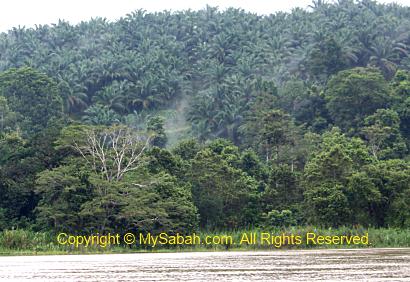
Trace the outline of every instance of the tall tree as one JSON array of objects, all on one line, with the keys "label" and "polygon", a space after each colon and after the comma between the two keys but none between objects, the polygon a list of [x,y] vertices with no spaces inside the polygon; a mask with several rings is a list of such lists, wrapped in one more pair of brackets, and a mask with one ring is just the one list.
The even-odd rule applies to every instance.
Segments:
[{"label": "tall tree", "polygon": [[62,104],[62,100],[59,95],[56,83],[46,75],[28,67],[24,67],[19,69],[11,69],[0,74],[0,95],[6,97],[10,110],[17,114],[17,121],[24,133],[32,134],[46,127],[51,119],[57,119],[61,117],[63,112]]},{"label": "tall tree", "polygon": [[391,92],[389,86],[378,70],[369,68],[355,68],[350,70],[342,71],[332,78],[327,85],[325,93],[327,102],[327,106],[330,115],[335,125],[350,133],[356,133],[357,129],[362,124],[365,117],[372,114],[379,108],[387,108],[391,100]]},{"label": "tall tree", "polygon": [[60,147],[69,146],[74,148],[84,159],[90,167],[91,170],[97,174],[100,174],[102,178],[109,182],[114,181],[118,181],[122,179],[126,173],[136,170],[139,165],[144,152],[150,146],[151,137],[140,134],[124,126],[105,127],[97,127],[75,126],[66,128],[62,131],[62,135],[58,142]]}]

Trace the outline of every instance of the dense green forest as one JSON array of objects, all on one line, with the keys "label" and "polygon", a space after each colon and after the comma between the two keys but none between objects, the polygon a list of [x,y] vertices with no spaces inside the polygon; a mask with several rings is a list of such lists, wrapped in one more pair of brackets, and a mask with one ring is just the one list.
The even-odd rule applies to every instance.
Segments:
[{"label": "dense green forest", "polygon": [[0,35],[0,230],[15,229],[81,232],[152,232],[185,233],[201,229],[221,230],[271,226],[310,225],[328,227],[349,226],[410,228],[410,8],[394,4],[382,5],[370,0],[339,0],[334,5],[318,0],[308,9],[262,16],[235,9],[223,11],[210,7],[197,11],[151,13],[136,11],[115,22],[99,18],[75,25],[62,21],[54,25],[31,28],[15,28]]}]

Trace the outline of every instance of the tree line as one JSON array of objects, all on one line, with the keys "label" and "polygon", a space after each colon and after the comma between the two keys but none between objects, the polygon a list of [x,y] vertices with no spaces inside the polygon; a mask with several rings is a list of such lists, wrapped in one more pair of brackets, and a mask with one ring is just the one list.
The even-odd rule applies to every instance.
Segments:
[{"label": "tree line", "polygon": [[335,226],[348,225],[410,227],[410,168],[409,157],[410,135],[410,87],[409,30],[410,8],[394,4],[380,5],[373,1],[341,0],[333,4],[315,0],[310,10],[295,9],[291,12],[260,16],[236,9],[221,12],[211,7],[198,11],[148,13],[138,10],[113,23],[99,18],[73,26],[63,21],[51,26],[39,26],[31,29],[15,28],[0,36],[0,229],[24,228],[73,231],[86,230],[95,232],[122,231],[185,233],[199,228],[216,229],[232,229],[261,226],[306,225]]}]

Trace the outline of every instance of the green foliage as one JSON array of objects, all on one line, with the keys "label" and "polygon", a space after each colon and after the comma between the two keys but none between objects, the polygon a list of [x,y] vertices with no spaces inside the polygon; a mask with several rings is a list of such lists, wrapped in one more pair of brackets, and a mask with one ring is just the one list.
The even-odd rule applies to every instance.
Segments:
[{"label": "green foliage", "polygon": [[90,199],[90,193],[86,179],[88,172],[74,163],[56,168],[52,170],[45,170],[37,175],[35,192],[40,196],[40,201],[36,209],[37,215],[37,223],[44,228],[51,228],[57,231],[71,231],[75,228],[81,229],[84,224],[79,216],[81,209],[81,205]]},{"label": "green foliage", "polygon": [[337,226],[345,224],[349,221],[350,213],[348,205],[348,201],[344,191],[344,188],[341,184],[329,181],[321,183],[317,186],[312,187],[306,191],[305,195],[308,207],[310,208],[313,215],[309,219],[313,224],[328,226]]},{"label": "green foliage", "polygon": [[214,152],[210,149],[206,148],[199,152],[192,162],[192,166],[190,174],[190,180],[192,187],[194,201],[199,210],[201,225],[215,228],[224,227],[228,227],[232,228],[253,223],[257,220],[252,204],[256,200],[257,184],[255,180],[238,169],[232,167],[224,157]]},{"label": "green foliage", "polygon": [[269,177],[267,183],[268,187],[276,192],[276,196],[271,197],[269,193],[262,196],[267,209],[286,210],[284,209],[294,208],[294,204],[295,205],[303,200],[303,192],[300,186],[300,172],[291,169],[290,165],[273,165],[269,173]]},{"label": "green foliage", "polygon": [[407,148],[410,148],[410,88],[410,73],[402,70],[399,70],[396,75],[392,83],[394,91],[395,97],[395,103],[394,108],[397,112],[399,116],[400,120],[400,129],[403,136],[406,140]]},{"label": "green foliage", "polygon": [[268,212],[267,217],[268,225],[273,226],[285,226],[296,225],[296,221],[294,217],[293,216],[292,211],[288,210],[284,210],[280,211],[276,210],[271,210],[273,211]]},{"label": "green foliage", "polygon": [[167,142],[167,136],[166,136],[164,127],[165,119],[160,116],[156,116],[149,119],[147,125],[147,130],[153,132],[154,134],[152,141],[152,145],[160,147],[165,147],[165,146]]},{"label": "green foliage", "polygon": [[[287,151],[287,148],[294,146],[295,138],[297,133],[297,129],[289,115],[280,110],[272,110],[264,114],[264,115],[260,121],[260,126],[259,131],[253,133],[257,136],[256,141],[257,149],[267,162],[273,160],[277,162],[283,161],[284,157],[284,151]],[[292,156],[288,156],[288,159],[292,160]]]},{"label": "green foliage", "polygon": [[172,150],[174,154],[179,156],[184,160],[190,160],[194,158],[195,156],[200,150],[201,149],[199,144],[195,139],[192,139],[188,140],[183,140],[178,143]]},{"label": "green foliage", "polygon": [[26,230],[19,229],[15,230],[4,230],[0,235],[0,246],[5,249],[16,250],[36,250],[36,251],[42,247],[46,248],[52,245],[50,238],[47,233],[40,233],[28,231]]},{"label": "green foliage", "polygon": [[258,180],[264,180],[267,178],[268,172],[267,168],[264,165],[259,158],[255,151],[251,150],[252,149],[248,149],[244,151],[241,154],[239,162],[238,167],[245,172],[250,176],[251,176]]},{"label": "green foliage", "polygon": [[323,142],[319,150],[307,164],[304,171],[305,177],[305,197],[307,206],[310,213],[310,221],[323,225],[336,226],[346,224],[352,220],[351,217],[355,216],[349,207],[347,192],[347,188],[350,177],[364,165],[372,163],[372,158],[367,154],[367,149],[362,141],[356,138],[350,139],[341,134],[339,130],[335,129],[330,132],[323,135]]},{"label": "green foliage", "polygon": [[[360,245],[346,244],[337,246],[333,245],[316,245],[312,244],[306,245],[306,234],[311,232],[325,236],[346,236],[357,235],[362,236],[368,234],[370,247],[385,248],[410,247],[410,229],[382,228],[364,228],[360,226],[351,227],[329,228],[323,228],[308,226],[289,226],[285,227],[281,226],[275,227],[270,226],[265,228],[239,229],[227,232],[226,230],[217,231],[203,230],[195,233],[201,238],[219,236],[232,236],[235,245],[209,245],[205,247],[203,245],[185,246],[178,246],[177,251],[226,251],[227,249],[234,250],[278,250],[276,246],[268,244],[239,244],[244,234],[258,234],[269,231],[273,234],[284,234],[288,235],[297,234],[302,237],[302,244],[296,245],[283,244],[280,249],[302,249],[319,247],[320,248],[360,248]],[[26,230],[7,230],[0,233],[0,242],[3,242],[3,237],[6,238],[5,243],[0,243],[0,253],[3,255],[34,255],[79,254],[123,253],[136,252],[147,252],[146,248],[140,247],[130,249],[128,245],[116,246],[111,245],[104,248],[90,246],[86,248],[75,248],[73,249],[68,246],[57,245],[53,234],[46,232],[34,232]],[[157,246],[155,251],[162,252],[175,252],[176,248],[167,246]],[[28,240],[23,240],[24,244],[10,244],[7,242],[15,242],[18,240],[13,240],[15,235],[18,237],[23,236]]]},{"label": "green foliage", "polygon": [[390,158],[399,158],[403,157],[407,150],[406,145],[400,133],[400,120],[398,115],[394,110],[379,109],[372,115],[365,118],[365,125],[362,129],[363,134],[364,134],[372,153],[374,157],[383,159]]},{"label": "green foliage", "polygon": [[4,135],[0,137],[0,164],[4,165],[6,163],[9,161],[19,153],[23,151],[26,141],[22,138],[18,132],[13,132]]},{"label": "green foliage", "polygon": [[325,225],[336,226],[350,223],[371,224],[378,226],[393,226],[404,227],[408,225],[408,204],[406,196],[409,188],[408,175],[409,164],[402,160],[394,160],[378,161],[368,155],[362,142],[355,138],[348,139],[336,131],[324,137],[322,149],[310,160],[305,169],[305,185],[306,189],[305,196],[307,208],[310,212],[310,220],[315,223]]},{"label": "green foliage", "polygon": [[37,218],[39,226],[46,229],[51,228],[55,231],[64,231],[85,230],[97,232],[113,231],[118,232],[130,231],[141,232],[158,232],[185,233],[193,231],[197,226],[197,213],[192,201],[190,186],[179,184],[175,178],[168,174],[129,176],[121,182],[110,182],[86,169],[86,167],[79,167],[76,160],[72,159],[69,164],[54,169],[41,172],[36,181],[36,192],[41,199],[37,208]]},{"label": "green foliage", "polygon": [[33,136],[28,140],[21,137],[19,133],[14,132],[6,135],[0,138],[0,151],[1,155],[0,164],[0,191],[2,196],[0,198],[0,209],[5,209],[5,214],[8,221],[7,228],[18,227],[24,228],[31,224],[35,217],[33,211],[37,204],[38,200],[34,194],[33,184],[35,180],[35,175],[45,169],[54,165],[61,157],[54,150],[52,144],[55,141],[56,135],[60,127],[53,123],[53,127],[47,128]]},{"label": "green foliage", "polygon": [[11,131],[16,129],[16,117],[17,119],[16,113],[12,112],[9,108],[6,98],[2,96],[0,96],[0,134]]},{"label": "green foliage", "polygon": [[309,73],[313,76],[323,80],[330,76],[332,74],[336,73],[341,70],[348,66],[348,62],[344,56],[341,44],[340,44],[332,37],[325,37],[324,39],[320,38],[317,42],[313,47],[309,55],[307,62]]},{"label": "green foliage", "polygon": [[186,165],[181,159],[178,155],[174,155],[169,151],[165,149],[162,149],[158,147],[152,147],[147,153],[147,157],[145,161],[145,166],[150,173],[156,174],[162,172],[166,172],[172,175],[183,177],[186,169]]},{"label": "green foliage", "polygon": [[373,209],[376,219],[377,225],[382,226],[404,227],[409,226],[409,198],[408,198],[410,187],[410,165],[408,162],[401,160],[387,160],[385,161],[381,161],[371,165],[369,165],[364,168],[368,176],[379,191],[381,198],[379,206]]},{"label": "green foliage", "polygon": [[370,115],[380,108],[386,108],[391,100],[391,96],[388,84],[378,70],[369,68],[356,68],[350,70],[342,71],[332,78],[327,85],[326,96],[328,110],[330,115],[333,120],[335,125],[346,131],[353,133],[362,124],[365,117]]},{"label": "green foliage", "polygon": [[119,124],[121,119],[120,115],[119,115],[112,110],[105,106],[104,106],[97,104],[90,107],[84,112],[85,114],[82,119],[86,124],[95,125],[104,125],[108,126],[116,124]]},{"label": "green foliage", "polygon": [[32,134],[46,127],[51,119],[61,117],[62,113],[62,100],[59,95],[56,83],[46,75],[28,67],[16,69],[10,69],[0,74],[0,95],[6,97],[10,110],[16,113],[17,122],[24,133]]},{"label": "green foliage", "polygon": [[307,90],[307,94],[298,96],[297,100],[294,104],[294,114],[297,124],[303,124],[310,128],[314,132],[323,133],[328,127],[330,119],[326,106],[326,102],[325,98],[324,91],[316,86],[312,86]]},{"label": "green foliage", "polygon": [[365,226],[370,225],[378,226],[378,222],[374,215],[374,211],[377,210],[380,205],[382,200],[382,196],[381,192],[375,184],[372,178],[364,171],[362,171],[353,173],[349,178],[345,193],[349,202],[349,213],[356,224],[360,224]]},{"label": "green foliage", "polygon": [[326,226],[354,225],[408,227],[410,218],[409,186],[410,110],[409,39],[405,27],[409,26],[409,12],[405,7],[350,1],[327,4],[320,0],[312,11],[299,10],[262,17],[234,8],[221,12],[211,6],[199,11],[146,13],[138,10],[113,23],[99,18],[73,26],[63,20],[52,26],[39,26],[32,29],[16,28],[0,36],[0,229],[29,228],[51,231],[82,231],[189,232],[200,228],[246,228],[250,226],[275,226],[311,223]]},{"label": "green foliage", "polygon": [[[256,135],[260,135],[264,124],[260,122],[268,113],[273,110],[278,102],[278,90],[273,82],[265,81],[260,81],[255,87],[256,89],[251,93],[250,100],[247,106],[247,108],[243,115],[243,122],[240,126],[239,129],[242,138],[241,142],[245,146],[250,146],[254,148],[254,149],[258,149],[258,141],[255,137]],[[287,104],[287,100],[289,100],[289,97],[280,97],[285,101],[280,101],[280,104]]]}]

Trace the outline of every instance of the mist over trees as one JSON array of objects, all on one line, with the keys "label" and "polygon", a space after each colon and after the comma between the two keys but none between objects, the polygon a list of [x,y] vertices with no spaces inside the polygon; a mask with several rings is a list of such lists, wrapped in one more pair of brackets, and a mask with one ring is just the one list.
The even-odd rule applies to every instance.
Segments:
[{"label": "mist over trees", "polygon": [[295,9],[291,12],[260,16],[236,8],[223,11],[210,7],[197,11],[148,13],[142,10],[136,11],[115,22],[99,18],[75,25],[62,21],[50,26],[39,26],[29,29],[18,27],[0,35],[0,229],[29,228],[36,230],[54,230],[102,232],[117,231],[186,233],[199,228],[216,229],[233,229],[260,226],[313,224],[323,226],[355,225],[385,227],[410,227],[410,29],[410,8],[394,4],[382,5],[370,0],[340,0],[333,4],[317,0],[309,10]]}]

